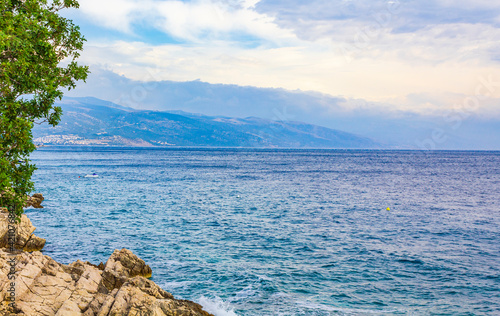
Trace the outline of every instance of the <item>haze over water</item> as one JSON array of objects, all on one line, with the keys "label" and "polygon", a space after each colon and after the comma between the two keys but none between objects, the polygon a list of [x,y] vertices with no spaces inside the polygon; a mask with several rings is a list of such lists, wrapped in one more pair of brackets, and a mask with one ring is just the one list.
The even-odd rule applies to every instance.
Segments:
[{"label": "haze over water", "polygon": [[[45,196],[44,209],[30,209],[26,211],[37,229],[37,235],[48,240],[43,253],[65,264],[80,259],[98,263],[107,259],[114,249],[129,248],[153,268],[153,281],[177,297],[200,302],[208,311],[218,315],[360,315],[369,314],[399,315],[416,314],[465,315],[492,315],[500,313],[500,152],[305,150],[92,148],[46,147],[36,151],[32,157],[39,169],[34,174],[37,190]],[[100,178],[82,178],[94,171]]]}]

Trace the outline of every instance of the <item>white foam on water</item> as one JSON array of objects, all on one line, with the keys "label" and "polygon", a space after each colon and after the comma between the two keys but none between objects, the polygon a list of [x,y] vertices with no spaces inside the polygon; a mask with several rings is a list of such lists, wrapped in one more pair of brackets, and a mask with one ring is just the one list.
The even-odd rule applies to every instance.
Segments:
[{"label": "white foam on water", "polygon": [[238,316],[228,302],[223,301],[220,297],[210,298],[204,297],[206,296],[201,296],[197,302],[202,306],[204,310],[217,316]]},{"label": "white foam on water", "polygon": [[258,278],[259,276],[259,280],[269,281],[273,281],[273,278],[269,277],[265,275],[255,274]]},{"label": "white foam on water", "polygon": [[316,310],[321,311],[336,312],[340,312],[346,315],[374,314],[379,315],[392,314],[396,312],[401,312],[397,310],[374,310],[368,309],[346,308],[329,306],[317,303],[306,301],[296,301],[296,305],[304,308]]},{"label": "white foam on water", "polygon": [[181,281],[179,282],[173,281],[171,282],[164,282],[162,288],[166,289],[167,291],[170,290],[178,288],[184,288],[193,283],[195,283],[195,281]]},{"label": "white foam on water", "polygon": [[248,298],[257,294],[257,290],[253,288],[253,287],[251,284],[249,285],[240,291],[237,292],[235,296],[236,296],[237,299],[244,299]]}]

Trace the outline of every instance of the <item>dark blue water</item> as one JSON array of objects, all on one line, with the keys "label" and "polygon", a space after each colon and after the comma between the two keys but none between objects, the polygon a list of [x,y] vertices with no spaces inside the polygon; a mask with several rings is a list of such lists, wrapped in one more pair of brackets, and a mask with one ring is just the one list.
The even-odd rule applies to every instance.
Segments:
[{"label": "dark blue water", "polygon": [[[396,315],[500,315],[500,152],[440,152],[289,150],[72,148],[46,147],[37,151],[32,157],[39,168],[34,177],[37,188],[46,198],[44,209],[27,211],[40,236],[48,240],[44,253],[65,264],[81,258],[96,263],[106,260],[114,249],[129,248],[154,268],[153,280],[177,297],[197,301],[217,315],[358,315],[373,314]],[[93,171],[99,174],[99,178],[82,178]]]}]

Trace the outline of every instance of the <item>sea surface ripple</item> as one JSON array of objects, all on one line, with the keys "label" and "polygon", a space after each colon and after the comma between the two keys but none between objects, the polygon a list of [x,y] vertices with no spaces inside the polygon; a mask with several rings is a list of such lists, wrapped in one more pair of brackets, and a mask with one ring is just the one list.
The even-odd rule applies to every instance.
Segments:
[{"label": "sea surface ripple", "polygon": [[[219,315],[500,315],[500,152],[315,150],[268,150],[238,149],[45,147],[36,151],[31,157],[39,169],[34,174],[37,191],[45,196],[44,209],[28,209],[27,213],[37,228],[36,234],[48,240],[43,253],[65,264],[80,259],[98,263],[107,259],[114,249],[129,248],[153,268],[153,280],[176,297],[200,302],[209,312]],[[94,171],[99,178],[83,178]]]}]

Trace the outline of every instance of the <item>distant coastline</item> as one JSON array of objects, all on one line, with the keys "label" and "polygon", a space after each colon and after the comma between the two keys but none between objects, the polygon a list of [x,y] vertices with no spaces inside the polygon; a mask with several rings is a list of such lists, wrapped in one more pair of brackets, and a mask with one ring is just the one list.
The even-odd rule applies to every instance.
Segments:
[{"label": "distant coastline", "polygon": [[285,148],[382,148],[392,147],[388,144],[382,144],[371,138],[325,127],[297,121],[281,120],[271,120],[254,117],[241,118],[217,116],[206,116],[198,114],[163,111],[135,110],[110,103],[104,104],[102,100],[74,99],[60,105],[64,113],[60,124],[55,127],[44,125],[36,125],[33,131],[34,143],[48,145],[119,146],[147,147],[151,146],[242,147]]},{"label": "distant coastline", "polygon": [[111,145],[104,145],[90,144],[86,145],[80,144],[45,144],[36,148],[44,148],[49,150],[61,148],[62,149],[74,148],[75,150],[88,149],[96,150],[103,149],[123,149],[138,150],[142,149],[149,150],[222,150],[249,151],[323,151],[327,152],[331,151],[342,152],[352,152],[350,151],[365,152],[379,151],[382,152],[420,152],[424,153],[441,152],[487,152],[500,153],[500,150],[494,149],[444,149],[424,150],[412,148],[320,148],[308,147],[304,148],[284,147],[252,147],[214,146],[143,146]]}]

